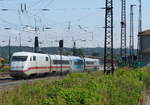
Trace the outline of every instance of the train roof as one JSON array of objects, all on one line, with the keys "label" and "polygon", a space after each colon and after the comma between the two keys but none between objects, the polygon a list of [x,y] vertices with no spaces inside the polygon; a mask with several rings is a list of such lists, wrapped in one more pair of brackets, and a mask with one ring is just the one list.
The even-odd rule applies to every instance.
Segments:
[{"label": "train roof", "polygon": [[83,59],[81,57],[75,56],[67,56],[71,59]]},{"label": "train roof", "polygon": [[85,61],[98,61],[98,59],[89,58],[85,58]]},{"label": "train roof", "polygon": [[31,52],[17,52],[13,53],[13,56],[27,56],[31,54]]},{"label": "train roof", "polygon": [[[40,53],[28,52],[16,52],[12,55],[15,56],[30,56],[34,55],[34,56],[38,55],[43,56],[49,56],[53,59],[60,59],[60,55],[52,55]],[[83,59],[83,58],[76,56],[66,56],[62,55],[62,59],[66,60],[73,59]],[[86,62],[87,61],[98,61],[98,59],[88,58],[84,58]]]},{"label": "train roof", "polygon": [[[61,56],[59,55],[51,55],[49,56],[53,59],[60,59]],[[62,55],[62,59],[65,60],[69,60],[69,57],[67,56]]]},{"label": "train roof", "polygon": [[26,52],[22,51],[24,52],[17,52],[13,53],[13,56],[24,56],[35,55],[39,54],[37,55],[44,55],[46,54],[38,53],[30,52]]},{"label": "train roof", "polygon": [[[34,55],[34,56],[38,55],[43,56],[49,56],[53,59],[60,59],[60,55],[52,55],[40,53],[28,52],[16,52],[12,55],[15,56],[30,56]],[[67,60],[69,60],[69,57],[67,56],[62,55],[62,59]]]}]

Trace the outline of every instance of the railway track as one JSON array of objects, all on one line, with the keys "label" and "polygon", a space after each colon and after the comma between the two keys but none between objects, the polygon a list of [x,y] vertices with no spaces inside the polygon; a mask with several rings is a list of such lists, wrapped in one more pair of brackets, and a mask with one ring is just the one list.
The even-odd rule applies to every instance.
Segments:
[{"label": "railway track", "polygon": [[9,72],[3,72],[1,73],[0,74],[0,84],[11,81],[12,79],[13,81],[13,78],[9,76]]},{"label": "railway track", "polygon": [[[33,78],[27,79],[15,79],[10,76],[9,77],[9,72],[2,72],[4,73],[0,73],[0,90],[7,88],[7,87],[10,88],[17,86],[24,83],[27,83],[38,80],[50,80],[50,81],[59,79],[63,79],[64,76],[56,75],[50,75]],[[102,69],[99,70],[102,71]]]},{"label": "railway track", "polygon": [[[9,73],[3,73],[5,74],[1,73],[0,72],[0,77],[1,77],[0,80],[0,90],[11,88],[15,88],[15,86],[19,86],[20,84],[34,82],[32,81],[45,80],[51,80],[49,81],[61,79],[65,76],[63,76],[58,75],[48,76],[50,75],[41,77],[26,79],[15,79],[9,76]],[[4,76],[3,79],[1,76]]]},{"label": "railway track", "polygon": [[0,74],[0,78],[1,76],[5,76],[9,75],[9,72],[1,72]]}]

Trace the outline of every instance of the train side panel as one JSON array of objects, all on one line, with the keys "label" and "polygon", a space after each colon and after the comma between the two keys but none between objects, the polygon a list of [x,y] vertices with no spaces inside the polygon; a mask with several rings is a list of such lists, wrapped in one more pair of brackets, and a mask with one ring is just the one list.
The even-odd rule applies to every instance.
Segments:
[{"label": "train side panel", "polygon": [[38,74],[45,73],[49,73],[50,71],[51,66],[50,65],[50,60],[47,54],[42,54],[44,55],[40,55],[36,56],[37,68],[36,67],[37,71]]},{"label": "train side panel", "polygon": [[94,71],[99,69],[99,61],[98,59],[84,58],[84,59],[80,57],[74,56],[62,56],[62,60],[60,55],[51,55],[38,53],[26,52],[17,52],[19,53],[14,53],[11,60],[10,75],[14,77],[27,77],[33,75],[39,75],[39,74],[55,72],[57,73],[64,72],[72,72],[89,71]]},{"label": "train side panel", "polygon": [[52,72],[59,72],[57,73],[64,72],[68,72],[72,69],[71,68],[69,57],[65,56],[62,56],[62,62],[61,60],[61,56],[59,55],[53,55],[53,57],[51,57],[52,65]]},{"label": "train side panel", "polygon": [[85,69],[83,70],[88,71],[94,71],[99,69],[99,60],[98,59],[84,58],[84,61]]},{"label": "train side panel", "polygon": [[83,59],[79,57],[74,56],[70,56],[71,66],[71,71],[74,72],[80,72],[84,70],[84,66]]},{"label": "train side panel", "polygon": [[33,52],[33,54],[29,56],[29,59],[26,63],[24,72],[26,72],[24,73],[28,75],[28,76],[36,74],[49,73],[50,64],[49,61],[50,61],[47,55],[45,54],[34,54]]}]

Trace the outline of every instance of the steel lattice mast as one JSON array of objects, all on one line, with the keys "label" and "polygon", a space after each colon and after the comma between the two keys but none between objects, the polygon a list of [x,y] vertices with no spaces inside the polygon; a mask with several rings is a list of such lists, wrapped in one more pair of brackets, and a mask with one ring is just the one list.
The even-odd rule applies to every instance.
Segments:
[{"label": "steel lattice mast", "polygon": [[114,71],[113,56],[113,0],[106,0],[105,16],[105,38],[104,53],[104,73],[111,73],[109,72],[113,73]]},{"label": "steel lattice mast", "polygon": [[121,0],[121,42],[120,55],[122,59],[122,61],[126,61],[126,0]]}]

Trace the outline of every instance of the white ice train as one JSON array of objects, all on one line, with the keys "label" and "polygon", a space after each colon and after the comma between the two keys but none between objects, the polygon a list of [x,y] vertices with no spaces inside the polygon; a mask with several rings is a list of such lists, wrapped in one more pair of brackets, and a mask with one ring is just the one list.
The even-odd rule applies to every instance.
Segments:
[{"label": "white ice train", "polygon": [[29,77],[30,76],[42,74],[53,73],[58,73],[63,72],[61,73],[68,72],[76,72],[87,71],[98,70],[99,68],[99,61],[98,59],[84,58],[79,57],[75,56],[62,56],[62,59],[60,55],[52,55],[39,53],[25,52],[17,52],[13,54],[11,58],[10,73],[11,76],[15,78]]}]

